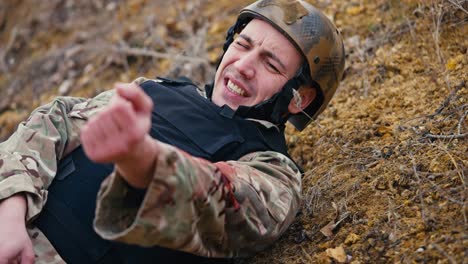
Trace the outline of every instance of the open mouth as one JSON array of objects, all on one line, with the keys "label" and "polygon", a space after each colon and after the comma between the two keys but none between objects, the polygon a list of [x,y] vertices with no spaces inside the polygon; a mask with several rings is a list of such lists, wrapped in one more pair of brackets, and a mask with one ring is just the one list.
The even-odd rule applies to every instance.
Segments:
[{"label": "open mouth", "polygon": [[226,86],[230,92],[231,92],[240,96],[246,97],[246,93],[245,90],[242,89],[231,81],[232,80],[228,79],[227,82]]}]

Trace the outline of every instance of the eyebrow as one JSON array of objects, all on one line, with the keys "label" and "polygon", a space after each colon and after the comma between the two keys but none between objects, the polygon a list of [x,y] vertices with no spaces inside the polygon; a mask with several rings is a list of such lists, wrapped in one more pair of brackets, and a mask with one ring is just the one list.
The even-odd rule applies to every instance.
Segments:
[{"label": "eyebrow", "polygon": [[[283,70],[286,70],[286,67],[280,59],[274,54],[270,51],[268,50],[264,50],[263,53],[268,57],[269,57],[277,62],[281,66]],[[250,45],[254,45],[254,41],[248,36],[244,34],[240,34],[239,37],[240,37],[247,41]]]}]

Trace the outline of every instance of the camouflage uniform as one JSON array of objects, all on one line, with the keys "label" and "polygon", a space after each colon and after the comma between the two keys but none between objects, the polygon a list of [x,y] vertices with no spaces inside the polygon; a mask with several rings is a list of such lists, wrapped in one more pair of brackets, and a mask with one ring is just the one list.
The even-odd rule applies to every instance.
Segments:
[{"label": "camouflage uniform", "polygon": [[[98,197],[94,226],[97,233],[107,239],[139,244],[144,246],[157,245],[185,251],[204,256],[221,257],[248,256],[267,247],[282,234],[293,220],[299,207],[301,183],[299,170],[290,159],[276,152],[257,152],[246,155],[238,160],[213,163],[192,156],[170,145],[164,144],[156,162],[153,179],[141,204],[136,204],[126,197],[131,193],[129,187],[115,171],[103,182]],[[57,161],[69,153],[79,145],[79,130],[88,118],[102,109],[114,93],[111,89],[91,99],[60,97],[49,104],[36,109],[26,121],[20,124],[17,130],[7,141],[0,143],[0,200],[20,192],[26,193],[28,208],[26,218],[29,223],[40,212],[47,199],[47,189],[57,172]],[[52,246],[37,228],[28,227],[36,255],[36,263],[63,263]]]}]

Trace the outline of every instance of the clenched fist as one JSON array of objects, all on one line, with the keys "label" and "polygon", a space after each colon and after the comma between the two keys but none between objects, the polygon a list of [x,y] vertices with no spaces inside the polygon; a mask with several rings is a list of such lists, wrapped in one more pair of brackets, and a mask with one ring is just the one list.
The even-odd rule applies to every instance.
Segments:
[{"label": "clenched fist", "polygon": [[147,187],[151,178],[151,171],[154,166],[158,151],[158,143],[150,137],[148,133],[151,127],[151,115],[153,107],[153,103],[150,97],[137,85],[133,83],[127,84],[120,83],[115,85],[116,93],[106,108],[91,118],[81,131],[81,137],[82,145],[88,157],[95,162],[108,163],[115,163],[117,169],[127,181],[127,182],[136,187],[143,188]]}]

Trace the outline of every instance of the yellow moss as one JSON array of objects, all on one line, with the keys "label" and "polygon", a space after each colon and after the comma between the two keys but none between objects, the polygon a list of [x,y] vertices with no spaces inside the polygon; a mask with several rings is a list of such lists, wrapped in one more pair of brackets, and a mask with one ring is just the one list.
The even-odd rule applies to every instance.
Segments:
[{"label": "yellow moss", "polygon": [[447,61],[446,66],[446,68],[449,70],[455,70],[457,65],[457,60],[456,62],[455,58],[451,58]]},{"label": "yellow moss", "polygon": [[358,236],[358,235],[354,233],[350,233],[346,238],[344,243],[347,245],[350,245],[355,243],[360,240],[360,236]]},{"label": "yellow moss", "polygon": [[353,16],[357,15],[364,12],[366,9],[366,7],[362,6],[352,6],[354,7],[350,7],[346,9],[346,14]]}]

